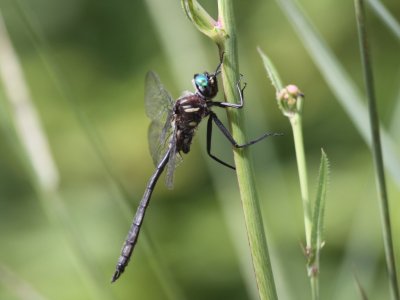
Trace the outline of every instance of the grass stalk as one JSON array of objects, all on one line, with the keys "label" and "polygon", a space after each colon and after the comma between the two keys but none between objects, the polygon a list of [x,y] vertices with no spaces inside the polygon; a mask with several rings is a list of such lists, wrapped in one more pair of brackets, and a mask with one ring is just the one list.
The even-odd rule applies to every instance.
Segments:
[{"label": "grass stalk", "polygon": [[[265,300],[277,299],[276,291],[262,218],[260,206],[255,186],[254,173],[251,164],[248,149],[234,149],[234,157],[238,182],[244,215],[249,244],[260,299]],[[238,56],[237,52],[236,31],[233,10],[233,3],[229,0],[218,0],[218,21],[213,20],[197,1],[193,0],[182,0],[182,6],[186,14],[200,32],[204,33],[218,45],[220,58],[224,54],[224,58],[221,70],[225,97],[227,101],[234,101],[239,104],[239,96],[236,85],[239,79]],[[228,109],[228,118],[232,134],[237,142],[241,144],[246,141],[243,124],[243,115],[241,111],[237,109]]]},{"label": "grass stalk", "polygon": [[[369,148],[372,143],[370,133],[368,129],[368,110],[364,102],[360,92],[355,83],[342,65],[327,46],[326,41],[322,39],[316,28],[310,21],[309,16],[305,14],[298,2],[293,0],[276,0],[297,34],[305,49],[308,53],[332,92],[336,97],[336,99],[342,107]],[[396,151],[394,140],[381,125],[381,135],[385,159],[384,163],[387,170],[392,176],[397,186],[400,187],[400,161]]]},{"label": "grass stalk", "polygon": [[[240,194],[242,200],[242,204],[253,263],[260,299],[277,299],[276,291],[263,223],[259,202],[255,186],[254,173],[251,164],[248,149],[234,150],[234,157]],[[238,103],[238,93],[236,87],[236,83],[239,79],[239,72],[235,23],[233,13],[233,5],[232,1],[226,0],[218,0],[219,23],[226,35],[223,46],[219,49],[225,52],[224,63],[222,67],[222,77],[225,96],[228,101],[235,99]],[[239,110],[232,109],[228,111],[228,118],[230,122],[232,133],[238,143],[242,143],[246,141],[243,124],[243,113]]]},{"label": "grass stalk", "polygon": [[362,0],[355,0],[355,8],[361,57],[365,85],[368,102],[368,107],[370,123],[370,128],[372,139],[372,152],[375,168],[375,172],[380,209],[382,226],[382,230],[385,253],[388,275],[393,299],[400,300],[400,295],[397,278],[395,259],[392,236],[389,202],[386,186],[382,150],[380,134],[379,117],[376,102],[373,74],[366,27],[364,3]]},{"label": "grass stalk", "polygon": [[[294,142],[300,187],[301,196],[303,208],[303,213],[305,230],[306,244],[305,251],[307,256],[311,253],[312,249],[311,241],[312,221],[312,209],[309,194],[307,174],[306,160],[304,148],[301,108],[303,107],[301,102],[299,111],[289,118],[293,133]],[[313,300],[319,299],[319,287],[318,276],[308,269],[308,273],[310,280],[311,292]],[[298,98],[302,103],[304,98],[300,97]]]},{"label": "grass stalk", "polygon": [[302,113],[304,97],[303,93],[294,85],[289,85],[284,88],[278,72],[272,62],[264,52],[259,47],[258,51],[262,59],[269,78],[272,84],[276,89],[277,103],[284,116],[288,117],[292,128],[294,140],[296,156],[303,207],[306,241],[305,253],[307,261],[307,273],[310,279],[311,292],[313,300],[319,299],[319,260],[322,247],[322,236],[326,194],[328,178],[329,161],[324,151],[322,149],[318,183],[318,190],[313,210],[309,196],[306,163],[302,130]]},{"label": "grass stalk", "polygon": [[[314,256],[314,250],[312,243],[312,208],[309,196],[307,169],[304,145],[302,122],[303,95],[298,91],[296,96],[290,93],[290,88],[295,86],[288,86],[283,91],[289,95],[288,97],[283,96],[281,99],[278,99],[283,112],[289,119],[292,129],[295,149],[300,188],[302,202],[306,241],[305,252],[307,258]],[[308,275],[310,279],[311,292],[313,300],[319,299],[319,294],[318,271],[314,272],[312,269],[316,265],[308,263],[307,267]],[[287,98],[287,102],[283,100]]]},{"label": "grass stalk", "polygon": [[302,124],[302,117],[300,113],[296,113],[290,118],[290,123],[292,128],[295,148],[297,165],[300,185],[301,196],[303,205],[304,223],[305,227],[306,245],[308,250],[311,246],[311,239],[312,217],[312,212],[311,203],[309,197],[307,174],[306,160],[305,156],[303,135]]}]

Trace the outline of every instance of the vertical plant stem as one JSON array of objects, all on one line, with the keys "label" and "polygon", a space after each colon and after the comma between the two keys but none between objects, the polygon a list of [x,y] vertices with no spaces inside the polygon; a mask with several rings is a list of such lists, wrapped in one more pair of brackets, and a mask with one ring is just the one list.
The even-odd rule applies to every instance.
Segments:
[{"label": "vertical plant stem", "polygon": [[379,119],[374,90],[372,66],[369,53],[365,20],[365,14],[363,0],[355,0],[355,7],[357,23],[360,49],[367,95],[368,101],[368,105],[372,139],[372,152],[375,165],[377,188],[380,206],[384,246],[389,280],[393,298],[397,300],[400,299],[399,287],[398,286],[394,252],[390,219],[390,212],[385,179],[381,142],[380,136]]},{"label": "vertical plant stem", "polygon": [[305,157],[303,136],[302,129],[302,118],[300,114],[296,113],[293,117],[289,118],[291,123],[293,133],[295,148],[297,164],[298,170],[302,201],[303,205],[304,220],[306,240],[306,247],[309,248],[311,247],[311,239],[312,217],[312,213],[311,204],[309,198],[307,174],[306,161]]},{"label": "vertical plant stem", "polygon": [[[306,242],[306,256],[315,255],[310,251],[316,251],[312,247],[311,241],[312,229],[312,209],[309,196],[306,161],[304,149],[304,145],[302,127],[302,115],[303,97],[297,97],[297,105],[298,111],[289,117],[292,128],[294,140],[297,164],[303,208]],[[319,299],[319,294],[318,271],[313,270],[313,266],[307,266],[308,268],[307,272],[310,280],[312,299],[314,300]]]},{"label": "vertical plant stem", "polygon": [[306,241],[305,253],[307,260],[307,273],[310,279],[312,299],[319,299],[319,284],[318,280],[319,264],[319,255],[321,247],[321,242],[323,219],[325,201],[328,160],[323,150],[322,153],[317,197],[314,207],[314,214],[309,197],[306,162],[302,129],[302,113],[304,96],[297,86],[293,85],[289,85],[283,88],[281,79],[277,71],[272,62],[262,50],[258,49],[262,59],[269,78],[276,90],[277,100],[278,107],[282,112],[290,121],[293,133],[299,178],[303,207]]},{"label": "vertical plant stem", "polygon": [[[238,181],[247,231],[256,279],[260,297],[263,300],[277,299],[277,297],[264,229],[260,207],[255,187],[254,178],[254,174],[250,162],[248,149],[234,150],[234,157],[237,173]],[[235,25],[233,13],[233,2],[229,0],[218,0],[219,18],[219,22],[226,34],[226,38],[222,46],[220,44],[220,51],[225,51],[224,63],[222,67],[222,77],[225,95],[227,99],[231,101],[234,99],[238,102],[238,93],[236,88],[236,84],[239,78],[237,49]],[[228,117],[230,121],[232,133],[238,143],[242,143],[246,141],[243,130],[243,120],[241,111],[236,109],[231,109],[228,113]]]}]

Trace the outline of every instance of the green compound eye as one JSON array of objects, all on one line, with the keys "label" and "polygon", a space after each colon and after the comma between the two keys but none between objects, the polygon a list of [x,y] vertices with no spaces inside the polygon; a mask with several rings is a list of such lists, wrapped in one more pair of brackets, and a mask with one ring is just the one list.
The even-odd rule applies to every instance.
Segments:
[{"label": "green compound eye", "polygon": [[195,81],[196,85],[200,86],[201,87],[207,87],[208,85],[208,79],[206,75],[202,74],[198,74],[195,78]]}]

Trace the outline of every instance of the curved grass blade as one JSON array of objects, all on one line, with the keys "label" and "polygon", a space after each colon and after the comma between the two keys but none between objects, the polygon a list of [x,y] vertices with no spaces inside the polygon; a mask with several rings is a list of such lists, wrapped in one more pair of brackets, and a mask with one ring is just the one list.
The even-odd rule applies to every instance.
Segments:
[{"label": "curved grass blade", "polygon": [[266,69],[268,77],[270,78],[271,82],[275,89],[277,94],[283,89],[283,85],[278,72],[272,62],[266,54],[258,47],[257,49],[263,61],[265,69]]},{"label": "curved grass blade", "polygon": [[379,0],[366,0],[369,5],[371,6],[372,10],[376,13],[378,17],[380,17],[383,22],[393,33],[397,38],[400,42],[400,25],[399,23],[393,16],[385,7]]},{"label": "curved grass blade", "polygon": [[[312,60],[320,71],[326,82],[349,117],[364,140],[367,145],[371,148],[372,144],[371,136],[369,130],[368,110],[364,102],[360,91],[354,82],[346,72],[344,68],[336,58],[330,49],[327,47],[325,42],[300,8],[293,0],[276,0],[291,23],[298,35],[305,48],[309,53]],[[388,133],[380,126],[381,130],[381,134],[385,167],[393,177],[396,183],[400,188],[400,163],[399,158],[395,150],[394,142]]]}]

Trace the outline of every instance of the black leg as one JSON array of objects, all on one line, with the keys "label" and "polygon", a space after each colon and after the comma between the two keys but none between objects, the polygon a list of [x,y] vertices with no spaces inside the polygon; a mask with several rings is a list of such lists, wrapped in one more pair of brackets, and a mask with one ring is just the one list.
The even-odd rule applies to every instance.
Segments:
[{"label": "black leg", "polygon": [[211,115],[208,119],[207,126],[207,152],[210,157],[221,164],[225,166],[234,170],[235,170],[235,167],[227,163],[226,163],[212,154],[211,152],[212,136],[212,119]]},{"label": "black leg", "polygon": [[[278,133],[266,133],[258,138],[244,144],[238,144],[235,140],[232,135],[219,119],[216,114],[212,111],[210,111],[207,126],[207,152],[209,156],[215,160],[223,165],[235,170],[235,167],[228,164],[218,158],[211,153],[212,123],[213,122],[215,123],[223,134],[235,148],[243,148],[254,144],[269,136],[278,136],[283,135]],[[209,101],[208,104],[210,107],[215,106],[223,108],[234,108],[239,109],[244,106],[244,90],[248,84],[244,83],[244,85],[242,89],[241,84],[242,75],[240,75],[240,78],[236,85],[239,93],[240,99],[240,103],[236,104],[227,102],[219,102]],[[221,59],[221,63],[218,65],[216,73],[219,72],[220,67],[222,63],[222,57]]]},{"label": "black leg", "polygon": [[226,102],[221,102],[213,101],[208,104],[211,106],[215,106],[224,108],[228,108],[227,107],[239,109],[243,107],[244,105],[244,99],[243,92],[247,85],[245,82],[243,88],[241,88],[241,84],[240,84],[242,76],[241,74],[240,77],[240,78],[236,85],[238,92],[239,92],[240,102],[239,104],[232,103]]},{"label": "black leg", "polygon": [[220,69],[223,62],[223,59],[225,52],[222,52],[220,56],[220,62],[217,67],[215,72],[214,73],[214,74],[216,77],[219,73],[220,75],[221,70]]},{"label": "black leg", "polygon": [[244,144],[238,144],[233,137],[229,131],[218,118],[216,114],[212,112],[210,112],[209,123],[211,118],[228,140],[229,140],[233,147],[238,148],[243,148],[254,144],[269,136],[278,136],[282,134],[272,133],[266,133],[258,138]]}]

